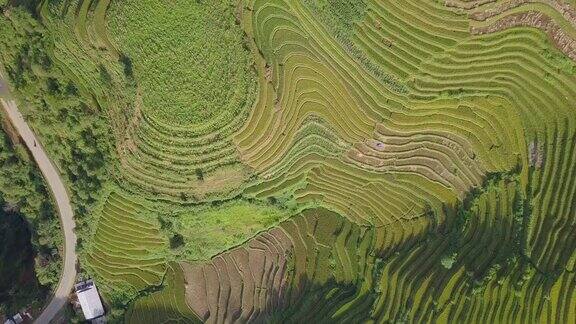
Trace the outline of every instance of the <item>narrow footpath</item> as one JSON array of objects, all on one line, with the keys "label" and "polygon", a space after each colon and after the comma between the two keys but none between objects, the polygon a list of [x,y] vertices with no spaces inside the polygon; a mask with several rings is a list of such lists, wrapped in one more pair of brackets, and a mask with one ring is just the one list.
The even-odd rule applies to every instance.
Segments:
[{"label": "narrow footpath", "polygon": [[35,322],[39,324],[46,324],[51,321],[67,302],[68,296],[72,290],[75,283],[76,275],[76,263],[77,259],[76,248],[76,235],[74,231],[75,225],[73,211],[67,191],[58,171],[50,160],[39,141],[24,119],[17,107],[16,103],[11,97],[8,91],[8,88],[0,73],[0,105],[4,110],[9,120],[30,151],[49,187],[56,202],[61,222],[61,227],[64,233],[64,265],[58,285],[51,299]]}]

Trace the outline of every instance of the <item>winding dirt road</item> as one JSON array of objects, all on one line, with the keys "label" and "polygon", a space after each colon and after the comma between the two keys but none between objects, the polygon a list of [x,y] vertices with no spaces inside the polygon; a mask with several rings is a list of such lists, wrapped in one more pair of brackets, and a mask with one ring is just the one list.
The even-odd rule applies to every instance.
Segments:
[{"label": "winding dirt road", "polygon": [[72,208],[69,197],[66,190],[63,182],[57,170],[50,160],[39,141],[24,119],[17,107],[16,102],[10,98],[6,84],[4,82],[0,72],[0,104],[3,108],[8,118],[32,154],[42,173],[55,199],[61,220],[61,226],[63,230],[65,243],[64,250],[64,266],[57,289],[56,289],[52,298],[35,322],[41,324],[49,323],[62,308],[66,304],[68,296],[72,290],[76,279],[76,264],[77,260],[76,249],[76,235],[74,231],[75,225]]}]

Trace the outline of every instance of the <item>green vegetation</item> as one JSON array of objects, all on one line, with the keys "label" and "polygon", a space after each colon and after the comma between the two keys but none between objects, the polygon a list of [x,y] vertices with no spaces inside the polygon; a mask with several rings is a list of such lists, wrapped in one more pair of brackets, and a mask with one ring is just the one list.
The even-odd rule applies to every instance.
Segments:
[{"label": "green vegetation", "polygon": [[252,58],[246,44],[245,36],[238,26],[234,3],[230,1],[172,1],[81,1],[72,5],[66,1],[59,3],[43,2],[44,18],[62,39],[55,54],[63,61],[79,70],[74,72],[79,77],[85,91],[91,93],[106,110],[113,127],[120,166],[116,175],[122,187],[147,198],[168,200],[186,204],[230,198],[239,195],[252,176],[251,170],[240,163],[240,158],[232,138],[248,117],[256,89]]},{"label": "green vegetation", "polygon": [[304,2],[314,13],[319,15],[318,19],[328,26],[331,31],[335,33],[336,37],[349,40],[354,31],[354,24],[362,21],[367,9],[366,1],[325,0],[315,1],[305,0]]},{"label": "green vegetation", "polygon": [[94,227],[94,232],[84,245],[85,254],[80,256],[86,271],[99,283],[100,290],[112,307],[113,317],[121,317],[128,304],[159,289],[171,272],[168,265],[169,261],[206,261],[225,250],[238,246],[264,230],[271,228],[290,215],[290,209],[276,207],[263,203],[234,200],[220,204],[192,207],[183,206],[175,209],[173,204],[165,203],[153,203],[121,190],[114,185],[107,189],[106,199],[96,209],[96,214],[100,215]]},{"label": "green vegetation", "polygon": [[[0,129],[0,292],[0,313],[6,313],[10,314],[26,306],[40,308],[50,289],[54,288],[58,281],[62,264],[60,255],[62,243],[62,235],[54,206],[39,171],[31,161],[24,147],[20,144],[12,141],[4,131]],[[5,128],[12,131],[7,122],[0,115],[0,120]]]},{"label": "green vegetation", "polygon": [[365,0],[352,1],[342,0],[322,0],[320,1],[306,0],[302,2],[311,9],[316,17],[328,30],[348,53],[358,62],[364,66],[367,71],[392,88],[400,92],[406,92],[406,87],[393,76],[385,71],[360,49],[353,40],[354,33],[356,24],[360,23],[367,11],[368,6]]},{"label": "green vegetation", "polygon": [[158,291],[154,292],[143,298],[139,299],[133,304],[130,307],[126,313],[125,323],[201,323],[196,316],[185,303],[184,289],[185,283],[181,267],[177,264],[171,263],[168,267],[164,280],[163,285]]},{"label": "green vegetation", "polygon": [[74,78],[66,74],[66,70],[52,55],[55,44],[50,31],[40,24],[26,11],[10,7],[10,15],[0,16],[0,28],[2,35],[0,42],[0,59],[21,104],[20,108],[42,140],[42,142],[68,181],[77,218],[77,231],[87,231],[91,209],[99,198],[103,184],[110,178],[107,170],[111,165],[110,129],[96,103],[90,98],[82,95]]},{"label": "green vegetation", "polygon": [[447,269],[451,269],[454,264],[456,261],[457,253],[453,253],[453,254],[442,257],[441,262],[442,266]]},{"label": "green vegetation", "polygon": [[158,285],[162,280],[166,266],[165,252],[167,243],[158,230],[158,226],[150,216],[151,212],[141,205],[113,191],[108,196],[101,210],[95,233],[88,248],[85,263],[97,277],[101,289],[110,300],[114,307],[121,307],[130,299],[149,286]]},{"label": "green vegetation", "polygon": [[180,215],[177,230],[185,239],[184,254],[186,260],[195,261],[208,260],[215,255],[239,244],[254,236],[261,231],[277,224],[289,215],[285,211],[279,210],[263,204],[258,205],[240,201],[228,203],[203,211]]},{"label": "green vegetation", "polygon": [[[6,212],[3,208],[0,212],[0,279],[0,314],[11,314],[16,312],[22,307],[31,305],[36,308],[41,306],[47,292],[46,288],[40,285],[34,273],[34,251],[31,242],[31,235],[28,229],[26,220],[19,214],[12,212]],[[5,202],[0,201],[5,207]]]},{"label": "green vegetation", "polygon": [[214,132],[228,123],[242,113],[251,98],[252,78],[249,52],[242,49],[243,37],[240,29],[236,28],[234,18],[230,13],[230,6],[234,5],[234,1],[191,1],[131,0],[114,3],[108,13],[110,33],[122,52],[131,59],[134,69],[134,74],[143,98],[143,113],[159,122],[177,127],[193,124],[197,128],[207,128]]}]

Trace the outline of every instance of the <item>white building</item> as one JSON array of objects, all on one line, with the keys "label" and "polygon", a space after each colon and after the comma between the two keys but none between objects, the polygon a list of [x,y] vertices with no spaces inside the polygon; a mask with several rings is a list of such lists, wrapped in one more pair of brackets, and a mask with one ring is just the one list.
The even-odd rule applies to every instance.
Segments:
[{"label": "white building", "polygon": [[102,303],[95,284],[92,280],[88,280],[79,283],[75,285],[76,293],[84,315],[86,320],[90,320],[101,319],[95,322],[103,322],[104,310]]},{"label": "white building", "polygon": [[24,321],[20,313],[17,313],[17,314],[8,319],[3,323],[5,324],[19,324],[23,322]]}]

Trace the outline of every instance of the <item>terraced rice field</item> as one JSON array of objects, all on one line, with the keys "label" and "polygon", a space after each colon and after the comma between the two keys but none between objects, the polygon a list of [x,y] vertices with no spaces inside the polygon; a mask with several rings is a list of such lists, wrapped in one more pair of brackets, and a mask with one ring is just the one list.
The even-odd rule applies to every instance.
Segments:
[{"label": "terraced rice field", "polygon": [[[250,69],[251,60],[250,53],[242,47],[242,34],[240,29],[234,27],[234,20],[226,1],[201,4],[189,1],[130,1],[112,3],[108,14],[111,18],[108,24],[114,42],[120,51],[131,58],[138,84],[134,107],[136,115],[131,125],[132,129],[124,148],[123,173],[127,180],[144,189],[153,190],[155,194],[178,196],[182,194],[204,198],[211,193],[236,191],[251,172],[238,163],[240,158],[231,138],[246,118],[255,88],[253,73]],[[205,179],[198,181],[197,169],[206,174]],[[155,40],[150,46],[143,46],[150,38]],[[154,11],[159,15],[149,15]]]},{"label": "terraced rice field", "polygon": [[[199,267],[184,267],[187,278],[195,284],[187,286],[186,295],[192,309],[204,321],[213,323],[234,322],[321,322],[328,319],[340,323],[370,321],[381,323],[408,320],[416,322],[484,322],[490,318],[499,322],[570,322],[574,317],[574,273],[566,271],[553,280],[517,259],[521,243],[520,232],[522,217],[515,214],[520,193],[515,182],[507,179],[492,183],[484,193],[472,202],[468,218],[449,232],[408,239],[404,238],[402,245],[391,241],[383,247],[378,247],[376,233],[373,229],[366,230],[329,211],[323,210],[309,211],[252,240],[244,246],[214,258],[210,263]],[[410,233],[386,232],[389,237]],[[452,263],[443,261],[447,254],[453,257]],[[287,263],[283,255],[290,255]]]},{"label": "terraced rice field", "polygon": [[184,289],[185,281],[181,266],[177,264],[169,264],[165,276],[166,285],[162,290],[152,293],[147,296],[140,299],[127,311],[125,322],[128,323],[201,323],[195,315],[188,307],[184,301]]},{"label": "terraced rice field", "polygon": [[286,304],[284,294],[288,287],[286,276],[288,269],[288,254],[292,247],[290,240],[280,229],[274,229],[257,237],[244,246],[222,254],[214,258],[207,264],[198,265],[182,264],[186,280],[189,284],[186,288],[186,300],[192,309],[203,321],[216,322],[248,322],[260,320]]},{"label": "terraced rice field", "polygon": [[144,207],[116,193],[111,193],[108,197],[102,210],[100,218],[86,257],[86,262],[102,282],[99,285],[106,290],[121,291],[125,294],[134,294],[149,286],[161,284],[166,269],[166,259],[162,253],[167,245],[167,241],[159,232],[157,223],[146,219],[143,215],[148,212]]},{"label": "terraced rice field", "polygon": [[424,323],[573,323],[576,315],[576,4],[560,0],[403,0],[306,0],[172,1],[146,0],[69,0],[56,3],[43,1],[39,11],[57,39],[52,53],[55,63],[67,67],[83,93],[104,111],[114,130],[117,163],[111,167],[111,193],[103,198],[84,253],[85,268],[102,283],[105,299],[121,309],[119,318],[131,323],[200,321],[211,323],[251,322]]},{"label": "terraced rice field", "polygon": [[[247,118],[256,89],[255,78],[250,51],[243,47],[243,35],[240,29],[235,27],[235,18],[228,2],[216,2],[206,5],[188,1],[168,3],[161,1],[138,1],[122,2],[106,0],[88,1],[69,0],[55,3],[43,0],[38,8],[57,40],[53,55],[56,62],[69,72],[80,88],[99,107],[105,107],[114,130],[118,157],[117,176],[126,188],[148,198],[170,200],[178,202],[194,202],[227,198],[239,194],[252,174],[252,170],[241,163],[238,151],[232,142],[232,137]],[[153,39],[155,46],[140,46]],[[219,43],[207,46],[212,39],[220,39]],[[149,15],[150,10],[159,15]]]}]

